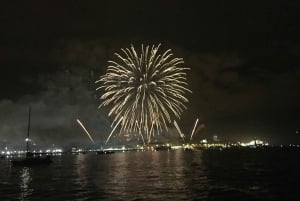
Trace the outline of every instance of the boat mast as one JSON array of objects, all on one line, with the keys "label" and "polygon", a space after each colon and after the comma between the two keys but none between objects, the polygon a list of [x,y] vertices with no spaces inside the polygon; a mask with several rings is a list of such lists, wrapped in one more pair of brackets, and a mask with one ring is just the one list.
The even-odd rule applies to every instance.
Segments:
[{"label": "boat mast", "polygon": [[29,138],[30,124],[30,120],[31,106],[29,106],[29,110],[28,125],[28,129],[26,141],[27,142],[26,147],[26,151],[28,154],[29,150]]}]

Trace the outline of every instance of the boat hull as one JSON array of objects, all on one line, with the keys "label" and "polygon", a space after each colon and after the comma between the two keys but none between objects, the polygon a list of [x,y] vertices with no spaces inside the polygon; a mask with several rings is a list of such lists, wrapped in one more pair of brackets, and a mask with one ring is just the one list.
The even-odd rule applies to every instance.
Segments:
[{"label": "boat hull", "polygon": [[112,154],[116,152],[109,150],[103,150],[95,152],[98,154],[96,155],[107,154]]},{"label": "boat hull", "polygon": [[52,161],[50,157],[43,157],[45,158],[39,157],[34,157],[30,158],[26,158],[21,160],[13,160],[11,161],[13,165],[18,166],[28,166],[39,165],[48,164],[52,163]]}]

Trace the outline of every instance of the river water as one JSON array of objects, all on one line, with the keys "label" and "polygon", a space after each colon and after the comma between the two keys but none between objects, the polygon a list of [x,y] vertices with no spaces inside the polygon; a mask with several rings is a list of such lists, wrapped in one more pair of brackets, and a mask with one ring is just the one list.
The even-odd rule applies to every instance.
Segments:
[{"label": "river water", "polygon": [[0,201],[25,200],[83,201],[89,200],[207,200],[300,200],[300,150],[265,149],[261,150],[253,149],[247,150],[217,150],[185,151],[181,150],[169,151],[148,151],[140,152],[136,151],[122,152],[106,155],[98,155],[91,153],[74,155],[70,153],[59,156],[53,156],[53,164],[30,167],[15,167],[11,165],[9,158],[0,159]]}]

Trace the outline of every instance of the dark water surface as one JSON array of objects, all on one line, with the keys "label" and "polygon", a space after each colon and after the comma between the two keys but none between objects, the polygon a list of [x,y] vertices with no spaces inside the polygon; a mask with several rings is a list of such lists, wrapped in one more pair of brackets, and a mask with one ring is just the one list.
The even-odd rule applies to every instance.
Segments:
[{"label": "dark water surface", "polygon": [[178,150],[174,151],[142,152],[123,152],[107,155],[97,155],[93,153],[75,155],[67,154],[53,157],[53,163],[49,165],[30,167],[15,167],[10,165],[10,159],[0,159],[0,201],[11,200],[75,200],[79,201],[88,200],[206,200],[300,200],[300,150],[286,150],[274,149],[261,150],[251,149],[249,150],[228,150],[218,151],[214,150],[192,151]]}]

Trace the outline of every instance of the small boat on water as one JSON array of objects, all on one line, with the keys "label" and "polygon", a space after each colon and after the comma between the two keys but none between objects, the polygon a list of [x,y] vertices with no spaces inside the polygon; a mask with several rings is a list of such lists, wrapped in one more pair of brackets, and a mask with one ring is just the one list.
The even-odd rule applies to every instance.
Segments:
[{"label": "small boat on water", "polygon": [[171,146],[167,146],[163,145],[161,146],[157,146],[153,149],[156,151],[170,150],[171,150]]},{"label": "small boat on water", "polygon": [[13,160],[11,161],[13,165],[18,166],[30,166],[37,165],[48,164],[52,163],[51,157],[48,155],[44,157],[38,156],[34,156],[34,155],[32,156],[27,156],[23,159],[19,160]]},{"label": "small boat on water", "polygon": [[186,147],[182,149],[185,151],[194,151],[194,149],[189,147]]},{"label": "small boat on water", "polygon": [[100,150],[96,152],[98,154],[96,155],[107,154],[111,154],[116,153],[114,151],[110,150]]},{"label": "small boat on water", "polygon": [[50,156],[48,155],[41,157],[43,156],[36,155],[29,151],[29,140],[30,122],[31,107],[29,107],[29,112],[28,125],[28,129],[26,141],[26,154],[25,158],[21,159],[12,160],[11,162],[13,165],[20,166],[30,166],[35,165],[50,164],[52,161]]}]

